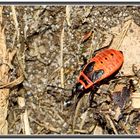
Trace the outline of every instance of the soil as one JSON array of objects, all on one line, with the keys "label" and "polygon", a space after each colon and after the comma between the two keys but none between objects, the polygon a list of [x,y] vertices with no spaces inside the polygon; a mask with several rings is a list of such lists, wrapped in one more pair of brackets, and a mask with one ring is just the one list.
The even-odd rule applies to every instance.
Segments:
[{"label": "soil", "polygon": [[[105,38],[105,33],[109,33],[109,29],[125,22],[127,18],[131,16],[134,21],[137,25],[140,25],[140,10],[139,6],[99,6],[95,5],[83,6],[50,6],[43,5],[39,6],[15,6],[18,24],[20,32],[19,39],[14,40],[15,24],[12,17],[13,15],[10,6],[4,6],[3,16],[6,27],[5,34],[6,32],[6,41],[8,48],[18,48],[19,52],[19,60],[24,72],[25,78],[22,84],[11,90],[11,93],[9,99],[9,109],[8,114],[9,134],[24,134],[23,127],[23,123],[21,120],[20,116],[26,108],[28,112],[28,117],[31,134],[88,134],[92,135],[97,134],[137,134],[138,132],[140,115],[138,109],[133,109],[131,106],[131,102],[128,98],[124,97],[124,103],[120,105],[118,101],[120,99],[116,92],[113,96],[111,93],[115,91],[110,87],[111,94],[108,90],[112,83],[107,81],[103,83],[94,95],[92,108],[89,107],[89,93],[85,94],[79,102],[79,109],[73,105],[65,108],[64,103],[71,94],[71,90],[76,83],[76,79],[80,71],[80,67],[83,63],[82,57],[84,56],[89,59],[94,50],[101,48]],[[25,109],[18,106],[18,97],[23,96],[26,102]],[[94,36],[88,38],[87,41],[81,42],[83,36],[92,31]],[[61,65],[61,53],[63,53],[63,68]],[[64,30],[63,46],[63,50],[61,50],[62,45],[62,40],[61,40]],[[129,77],[125,83],[129,83]],[[71,11],[66,13],[66,9]],[[17,66],[16,62],[12,65]],[[15,74],[13,71],[13,80]],[[115,97],[119,98],[117,101]],[[119,84],[125,86],[127,85]]]}]

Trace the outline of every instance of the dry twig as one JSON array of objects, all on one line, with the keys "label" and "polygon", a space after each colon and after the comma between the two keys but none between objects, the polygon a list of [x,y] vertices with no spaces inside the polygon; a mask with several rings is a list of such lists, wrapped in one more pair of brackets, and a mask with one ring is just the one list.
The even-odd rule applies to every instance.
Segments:
[{"label": "dry twig", "polygon": [[[60,65],[61,69],[60,69],[61,83],[61,87],[64,88],[64,74],[63,61],[63,52],[64,44],[63,46],[64,40],[64,26],[61,32],[60,43],[60,48],[61,46],[60,51]],[[64,24],[64,23],[63,22],[63,24]]]},{"label": "dry twig", "polygon": [[[21,114],[21,120],[23,124],[23,128],[22,128],[24,133],[27,135],[28,135],[32,134],[30,132],[30,128],[28,118],[28,113],[26,108],[24,112],[24,113]],[[21,108],[24,108],[25,106],[25,99],[22,97],[18,97],[18,103]]]}]

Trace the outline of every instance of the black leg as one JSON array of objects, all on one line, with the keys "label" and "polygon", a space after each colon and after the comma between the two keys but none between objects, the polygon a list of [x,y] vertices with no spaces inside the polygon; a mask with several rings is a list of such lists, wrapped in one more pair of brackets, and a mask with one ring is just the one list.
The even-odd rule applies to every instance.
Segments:
[{"label": "black leg", "polygon": [[70,97],[64,102],[64,106],[68,107],[69,106],[72,104],[72,99],[74,98],[75,94],[75,87],[76,89],[75,85],[72,90],[72,93]]},{"label": "black leg", "polygon": [[89,107],[93,108],[92,107],[94,94],[93,92],[90,92],[89,99]]},{"label": "black leg", "polygon": [[76,107],[78,103],[83,96],[84,96],[85,92],[80,92],[82,93],[78,93],[78,95],[76,97],[75,101],[75,105]]},{"label": "black leg", "polygon": [[73,88],[72,90],[72,94],[71,95],[65,102],[65,106],[70,106],[72,103],[73,98],[76,96],[76,99],[80,100],[78,99],[80,99],[82,94],[84,90],[83,89],[83,85],[82,87],[80,83],[76,83]]},{"label": "black leg", "polygon": [[96,94],[97,90],[98,90],[99,86],[94,86],[91,91],[89,97],[89,107],[93,108],[91,107],[93,107],[93,102],[95,103],[97,102],[93,100],[94,94]]}]

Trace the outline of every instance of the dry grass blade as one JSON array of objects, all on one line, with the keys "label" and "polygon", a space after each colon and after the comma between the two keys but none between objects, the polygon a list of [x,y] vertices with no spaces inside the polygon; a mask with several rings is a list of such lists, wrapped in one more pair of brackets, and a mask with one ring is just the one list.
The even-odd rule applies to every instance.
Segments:
[{"label": "dry grass blade", "polygon": [[68,26],[71,26],[70,20],[70,16],[71,6],[66,6],[66,19]]},{"label": "dry grass blade", "polygon": [[0,10],[0,24],[2,24],[2,13],[3,7],[1,5]]},{"label": "dry grass blade", "polygon": [[16,123],[20,118],[20,116],[17,116],[9,127],[8,129],[10,130],[11,129],[16,125]]},{"label": "dry grass blade", "polygon": [[[25,109],[25,112],[21,114],[21,118],[23,126],[23,131],[26,135],[30,135],[31,133],[30,132],[30,128],[29,124],[28,115],[27,109]],[[25,106],[25,99],[22,97],[18,97],[18,103],[21,108],[24,108]]]},{"label": "dry grass blade", "polygon": [[[4,30],[1,26],[2,22],[2,11],[3,7],[0,7],[0,18],[1,22],[0,27],[0,54],[1,60],[3,63],[0,67],[0,78],[2,83],[7,83],[9,81],[9,77],[8,75],[10,67],[7,65],[11,63],[12,59],[12,57],[9,57],[10,55],[6,47],[5,39]],[[7,134],[8,132],[8,124],[6,118],[7,118],[8,102],[9,91],[11,91],[7,88],[2,88],[4,89],[0,89],[0,96],[1,94],[0,99],[0,134]]]},{"label": "dry grass blade", "polygon": [[60,116],[59,111],[58,113],[55,109],[54,111],[55,115],[62,121],[60,122],[65,122],[63,118]]},{"label": "dry grass blade", "polygon": [[5,88],[11,88],[23,82],[24,78],[24,76],[22,75],[18,77],[18,78],[11,82],[1,85],[0,84],[0,89]]},{"label": "dry grass blade", "polygon": [[86,134],[90,133],[86,130],[81,130],[75,129],[74,132]]},{"label": "dry grass blade", "polygon": [[74,130],[76,123],[76,119],[78,115],[79,110],[81,105],[81,99],[80,99],[77,104],[75,111],[74,117],[73,119],[72,130],[74,134]]},{"label": "dry grass blade", "polygon": [[118,134],[117,130],[113,122],[108,114],[104,116],[106,117],[106,118],[110,123],[111,127],[112,127],[115,134]]},{"label": "dry grass blade", "polygon": [[3,63],[2,64],[1,66],[0,64],[0,75],[1,83],[2,83],[0,87],[0,96],[1,94],[0,99],[0,134],[7,134],[8,132],[8,124],[6,118],[7,120],[7,116],[8,104],[9,103],[8,100],[10,90],[10,86],[8,87],[9,84],[14,86],[22,82],[23,80],[23,79],[21,76],[20,78],[15,81],[17,82],[12,82],[10,83],[10,79],[9,75],[10,70],[12,67],[11,63],[15,54],[16,54],[16,51],[14,50],[11,52],[10,53],[8,49],[7,49],[5,40],[4,28],[1,27],[2,21],[2,11],[3,7],[0,7],[0,23],[1,21],[0,28],[0,58]]},{"label": "dry grass blade", "polygon": [[127,127],[128,126],[124,126],[126,125],[121,121],[120,123],[122,127],[125,131],[127,134],[131,134]]},{"label": "dry grass blade", "polygon": [[89,133],[92,133],[95,129],[97,125],[97,123],[93,124],[89,129]]},{"label": "dry grass blade", "polygon": [[60,65],[61,69],[60,69],[61,83],[61,87],[64,88],[64,74],[63,61],[63,52],[64,44],[63,46],[64,40],[64,26],[61,32],[60,43],[60,48],[61,46],[60,51]]},{"label": "dry grass blade", "polygon": [[32,118],[29,119],[35,122],[35,123],[44,128],[48,130],[56,133],[60,133],[60,129],[58,128],[53,127],[50,123],[46,122],[47,123],[43,122],[45,123],[41,123],[36,120]]},{"label": "dry grass blade", "polygon": [[18,20],[17,22],[17,17],[16,13],[15,6],[11,6],[11,9],[13,14],[13,18],[15,25],[17,35],[16,33],[16,35],[18,40],[19,40],[19,38],[20,32],[18,26],[19,28]]},{"label": "dry grass blade", "polygon": [[[7,113],[8,103],[7,99],[9,95],[9,89],[0,89],[0,96],[1,94],[0,99],[0,134],[7,134],[8,132],[8,124],[6,119],[7,117]],[[3,7],[0,7],[0,23],[1,21],[0,26],[0,49],[1,59],[5,61],[7,54],[5,41],[4,30],[3,31],[1,26],[2,22],[2,11]],[[7,82],[8,81],[8,77],[7,75],[9,70],[7,66],[5,65],[1,65],[0,68],[0,76],[1,80],[5,75],[5,79],[4,77],[3,82]]]},{"label": "dry grass blade", "polygon": [[86,110],[83,115],[82,118],[82,120],[80,125],[80,129],[81,131],[83,127],[86,119],[87,118],[88,110]]}]

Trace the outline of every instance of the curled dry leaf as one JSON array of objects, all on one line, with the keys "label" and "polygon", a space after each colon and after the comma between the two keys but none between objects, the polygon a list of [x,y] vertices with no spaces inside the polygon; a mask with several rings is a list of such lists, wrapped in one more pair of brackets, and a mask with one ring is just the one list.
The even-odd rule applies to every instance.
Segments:
[{"label": "curled dry leaf", "polygon": [[87,33],[82,37],[81,42],[82,43],[88,40],[91,36],[93,32],[94,31],[91,31]]}]

